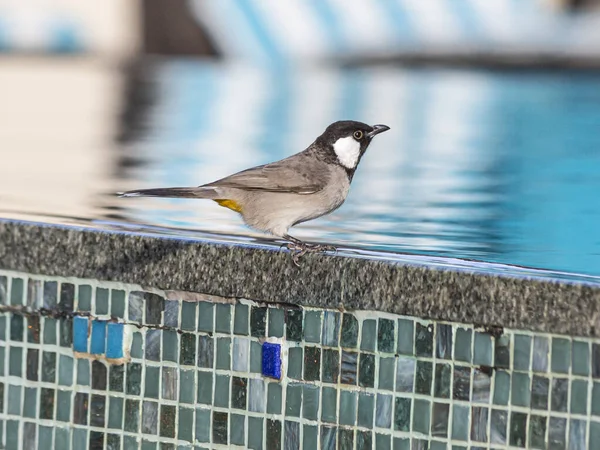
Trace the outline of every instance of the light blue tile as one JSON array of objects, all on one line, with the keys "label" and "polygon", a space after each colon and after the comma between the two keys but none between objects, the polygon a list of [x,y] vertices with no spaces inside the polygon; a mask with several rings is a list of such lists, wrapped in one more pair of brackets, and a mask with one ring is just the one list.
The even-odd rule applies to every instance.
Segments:
[{"label": "light blue tile", "polygon": [[249,399],[248,404],[248,410],[253,412],[264,413],[266,410],[266,382],[262,379],[257,379],[251,378],[248,382]]},{"label": "light blue tile", "polygon": [[233,337],[233,347],[232,362],[234,371],[244,372],[248,372],[249,366],[250,344],[250,340],[245,338]]},{"label": "light blue tile", "polygon": [[328,346],[335,347],[339,344],[340,321],[340,313],[333,311],[325,311],[323,320],[322,341],[323,345]]},{"label": "light blue tile", "polygon": [[88,335],[88,329],[89,319],[86,317],[76,316],[73,320],[73,347],[74,351],[84,353],[88,351],[87,347]]},{"label": "light blue tile", "polygon": [[376,406],[375,423],[377,427],[384,428],[391,428],[392,404],[393,398],[391,395],[377,394],[376,401]]},{"label": "light blue tile", "polygon": [[124,325],[120,323],[109,323],[107,326],[107,343],[106,358],[112,358],[117,359],[123,357],[123,349],[124,329]]},{"label": "light blue tile", "polygon": [[548,338],[539,336],[535,336],[533,341],[532,360],[532,370],[535,372],[548,372],[548,365],[549,343]]},{"label": "light blue tile", "polygon": [[90,349],[90,353],[95,354],[104,354],[106,350],[106,328],[107,322],[105,321],[93,320],[92,323],[91,338]]}]

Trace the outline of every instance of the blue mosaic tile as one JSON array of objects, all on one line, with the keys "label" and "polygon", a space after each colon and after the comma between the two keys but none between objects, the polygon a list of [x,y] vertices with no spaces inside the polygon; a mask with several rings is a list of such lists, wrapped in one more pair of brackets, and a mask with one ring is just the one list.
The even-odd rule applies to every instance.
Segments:
[{"label": "blue mosaic tile", "polygon": [[92,324],[90,340],[90,353],[95,354],[104,354],[106,350],[106,328],[107,322],[98,320],[92,320]]},{"label": "blue mosaic tile", "polygon": [[89,319],[86,317],[74,317],[73,322],[73,345],[74,351],[79,352],[87,352],[88,336],[88,329]]},{"label": "blue mosaic tile", "polygon": [[281,344],[273,344],[265,342],[262,346],[262,375],[277,379],[281,378]]}]

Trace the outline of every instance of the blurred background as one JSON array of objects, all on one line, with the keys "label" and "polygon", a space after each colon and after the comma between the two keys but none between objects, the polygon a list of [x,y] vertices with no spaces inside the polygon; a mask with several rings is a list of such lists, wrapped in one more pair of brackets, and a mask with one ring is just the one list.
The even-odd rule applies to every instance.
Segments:
[{"label": "blurred background", "polygon": [[391,131],[375,140],[359,168],[346,204],[329,216],[299,226],[295,233],[300,238],[366,249],[474,259],[600,276],[600,1],[593,0],[245,0],[105,0],[96,3],[73,0],[0,0],[0,217],[165,232],[186,236],[248,242],[262,236],[246,228],[236,215],[210,201],[115,198],[114,192],[135,188],[199,185],[253,165],[270,162],[306,148],[333,120],[350,119],[390,125]]}]

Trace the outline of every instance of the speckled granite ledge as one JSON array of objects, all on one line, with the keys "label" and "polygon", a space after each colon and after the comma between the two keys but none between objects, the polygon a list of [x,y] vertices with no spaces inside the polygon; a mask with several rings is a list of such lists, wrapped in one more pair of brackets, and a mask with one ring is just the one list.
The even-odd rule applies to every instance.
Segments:
[{"label": "speckled granite ledge", "polygon": [[87,278],[130,283],[166,290],[188,291],[224,297],[246,298],[258,301],[341,308],[349,310],[375,310],[430,319],[454,321],[487,326],[497,326],[591,337],[600,337],[600,286],[479,274],[364,259],[324,255],[309,255],[303,258],[301,268],[294,267],[287,252],[238,245],[216,244],[174,238],[6,221],[0,223],[0,268],[46,275]]}]

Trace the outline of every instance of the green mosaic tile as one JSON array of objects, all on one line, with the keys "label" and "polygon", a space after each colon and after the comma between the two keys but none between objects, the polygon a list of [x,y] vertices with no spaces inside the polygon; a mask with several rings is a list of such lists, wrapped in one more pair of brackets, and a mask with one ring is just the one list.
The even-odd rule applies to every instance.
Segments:
[{"label": "green mosaic tile", "polygon": [[77,384],[85,386],[91,386],[91,372],[90,361],[86,359],[77,359]]},{"label": "green mosaic tile", "polygon": [[25,387],[24,390],[23,415],[25,417],[31,418],[35,418],[37,414],[36,415],[37,403],[38,403],[37,398],[37,388],[31,388]]},{"label": "green mosaic tile", "polygon": [[126,450],[139,450],[139,445],[136,439],[136,437],[132,436],[123,436],[123,449]]},{"label": "green mosaic tile", "polygon": [[138,363],[132,363],[127,365],[126,376],[126,393],[130,395],[140,395],[141,389],[141,381],[142,365]]},{"label": "green mosaic tile", "polygon": [[549,392],[549,388],[550,380],[544,376],[534,375],[532,380],[531,401],[531,407],[534,409],[547,410],[548,406]]},{"label": "green mosaic tile", "polygon": [[576,375],[587,376],[590,374],[590,352],[589,343],[581,341],[574,340],[572,343],[571,354],[571,361],[572,373]]},{"label": "green mosaic tile", "polygon": [[[214,304],[209,302],[198,302],[198,314],[197,327],[198,331],[212,332],[214,324]],[[187,303],[182,301],[182,309],[183,307],[183,303]]]},{"label": "green mosaic tile", "polygon": [[322,344],[326,346],[335,347],[339,345],[340,323],[340,313],[333,311],[325,311],[323,316],[322,337]]},{"label": "green mosaic tile", "polygon": [[[40,398],[39,413],[38,418],[43,419],[51,420],[54,418],[55,396],[55,390],[47,388],[42,388]],[[3,388],[1,393],[3,397]]]},{"label": "green mosaic tile", "polygon": [[321,421],[335,423],[337,422],[337,416],[336,412],[337,408],[337,389],[330,387],[323,387],[321,397]]},{"label": "green mosaic tile", "polygon": [[378,351],[382,352],[393,353],[395,350],[395,323],[393,320],[380,318],[378,322],[378,333],[377,337],[378,345]]},{"label": "green mosaic tile", "polygon": [[18,341],[23,342],[24,326],[24,317],[20,315],[13,314],[10,318],[10,339],[14,341]]},{"label": "green mosaic tile", "polygon": [[411,424],[411,406],[412,400],[409,398],[396,397],[394,407],[394,430],[399,431],[409,431]]},{"label": "green mosaic tile", "polygon": [[125,293],[123,290],[119,290],[113,289],[111,292],[111,316],[121,318],[125,318]]},{"label": "green mosaic tile", "polygon": [[308,381],[318,381],[320,378],[320,372],[321,350],[319,347],[311,347],[307,346],[304,350],[304,379]]},{"label": "green mosaic tile", "polygon": [[440,363],[436,363],[435,368],[434,395],[435,397],[442,398],[449,398],[452,384],[452,369],[450,364]]},{"label": "green mosaic tile", "polygon": [[73,405],[73,423],[80,425],[87,425],[88,423],[89,394],[80,392],[76,392],[74,396]]},{"label": "green mosaic tile", "polygon": [[453,440],[467,441],[469,434],[469,407],[456,404],[452,405],[452,431],[451,436]]},{"label": "green mosaic tile", "polygon": [[[212,312],[213,308],[210,308],[210,313],[207,313],[207,316],[204,316],[204,311],[198,312],[198,302],[181,301],[181,316],[180,329],[187,331],[193,331],[197,329],[197,327],[202,330],[204,329],[197,325],[196,322],[198,320],[203,320],[210,321],[210,324],[204,324],[208,330],[206,331],[212,331]],[[202,319],[199,318],[202,314]]]},{"label": "green mosaic tile", "polygon": [[182,333],[180,336],[180,348],[179,363],[182,365],[196,365],[196,335],[191,333]]},{"label": "green mosaic tile", "polygon": [[379,367],[378,388],[384,390],[388,390],[390,391],[394,390],[395,372],[395,367],[396,363],[395,358],[391,357],[379,357],[379,361],[378,365]]},{"label": "green mosaic tile", "polygon": [[377,340],[377,320],[367,319],[362,322],[362,329],[360,349],[366,351],[375,351]]},{"label": "green mosaic tile", "polygon": [[268,315],[268,335],[274,337],[283,337],[284,333],[285,320],[284,315],[284,310],[279,308],[269,308]]},{"label": "green mosaic tile", "polygon": [[[445,450],[448,448],[447,447],[446,443],[444,443],[436,441],[431,441],[430,443],[429,450]],[[476,450],[477,448],[478,447],[473,447],[473,450]]]},{"label": "green mosaic tile", "polygon": [[[207,409],[196,408],[195,429],[195,439],[200,442],[210,442],[211,430],[211,411]],[[253,418],[249,418],[250,421]]]},{"label": "green mosaic tile", "polygon": [[71,386],[73,382],[74,368],[74,362],[73,358],[65,355],[60,355],[59,362],[59,372],[58,381],[59,385],[66,386]]},{"label": "green mosaic tile", "polygon": [[508,403],[511,388],[510,387],[511,376],[507,372],[503,371],[495,371],[494,374],[495,379],[494,382],[495,387],[494,388],[493,403],[497,405],[507,405]]},{"label": "green mosaic tile", "polygon": [[516,406],[529,407],[530,405],[531,392],[530,385],[530,376],[526,374],[515,372],[512,376],[511,403]]},{"label": "green mosaic tile", "polygon": [[376,398],[375,425],[380,428],[390,428],[392,424],[391,420],[392,416],[393,396],[385,394],[381,394],[377,393]]},{"label": "green mosaic tile", "polygon": [[494,362],[493,364],[495,368],[503,368],[507,369],[510,368],[510,336],[505,334],[495,339],[494,346]]},{"label": "green mosaic tile", "polygon": [[587,380],[572,380],[571,383],[570,408],[570,412],[574,414],[587,414],[588,386]]},{"label": "green mosaic tile", "polygon": [[230,380],[230,376],[218,374],[216,374],[214,378],[214,405],[219,407],[223,407],[225,408],[229,407]]},{"label": "green mosaic tile", "polygon": [[268,383],[267,406],[267,414],[281,414],[282,408],[282,387],[280,384],[271,382],[272,383]]},{"label": "green mosaic tile", "polygon": [[562,338],[557,338],[555,336],[552,340],[552,353],[551,368],[552,372],[557,373],[569,373],[570,366],[571,360],[571,344],[570,340]]},{"label": "green mosaic tile", "polygon": [[132,338],[132,343],[130,353],[132,358],[139,359],[143,358],[143,349],[142,351],[143,339],[141,333],[137,332],[134,332]]},{"label": "green mosaic tile", "polygon": [[523,413],[516,412],[512,412],[510,416],[509,437],[510,435],[509,443],[513,446],[524,447],[527,442],[527,414]]},{"label": "green mosaic tile", "polygon": [[51,427],[44,426],[40,425],[38,430],[39,432],[39,441],[38,449],[41,449],[41,447],[46,446],[50,446],[53,441],[53,428]]},{"label": "green mosaic tile", "polygon": [[7,322],[7,318],[5,315],[1,315],[3,316],[0,316],[0,338],[1,342],[6,340]]},{"label": "green mosaic tile", "polygon": [[6,424],[6,447],[10,449],[16,449],[20,447],[19,426],[19,422],[14,420],[8,420]]},{"label": "green mosaic tile", "polygon": [[570,447],[577,449],[581,448],[585,448],[586,434],[586,423],[584,420],[574,419],[569,419],[569,434],[568,438]]},{"label": "green mosaic tile", "polygon": [[471,368],[463,366],[455,366],[453,376],[453,399],[457,400],[470,401],[470,390]]},{"label": "green mosaic tile", "polygon": [[337,350],[327,349],[323,349],[322,354],[322,381],[328,383],[337,383],[338,381],[340,370],[340,352]]},{"label": "green mosaic tile", "polygon": [[408,393],[413,392],[415,376],[416,359],[409,357],[400,356],[397,358],[396,369],[396,392],[406,392]]},{"label": "green mosaic tile", "polygon": [[600,442],[600,423],[596,422],[591,422],[590,425],[590,433],[589,442],[591,443],[595,443]]},{"label": "green mosaic tile", "polygon": [[595,378],[600,378],[600,344],[593,343],[592,346],[592,376]]},{"label": "green mosaic tile", "polygon": [[549,341],[547,337],[535,336],[533,340],[532,359],[532,370],[535,372],[548,372]]},{"label": "green mosaic tile", "polygon": [[285,412],[286,416],[299,417],[301,416],[302,394],[302,385],[298,384],[290,384],[287,386],[286,397],[286,405]]},{"label": "green mosaic tile", "polygon": [[108,370],[106,365],[100,361],[92,361],[92,389],[99,390],[107,390],[107,374]]},{"label": "green mosaic tile", "polygon": [[317,420],[318,416],[319,400],[320,389],[316,386],[312,385],[304,385],[303,390],[303,398],[302,413],[302,417],[309,420]]},{"label": "green mosaic tile", "polygon": [[366,387],[374,387],[375,377],[375,356],[371,354],[365,353],[361,353],[359,360],[359,386]]},{"label": "green mosaic tile", "polygon": [[337,446],[336,440],[337,436],[335,428],[326,426],[321,426],[321,449],[326,450],[336,450]]},{"label": "green mosaic tile", "polygon": [[210,405],[212,404],[213,382],[213,373],[208,371],[198,371],[197,378],[197,402],[200,403]]},{"label": "green mosaic tile", "polygon": [[[179,370],[179,402],[184,403],[193,404],[195,396],[196,391],[195,384],[195,370]],[[158,386],[157,389],[158,392]]]},{"label": "green mosaic tile", "polygon": [[288,370],[287,374],[289,378],[298,380],[302,379],[302,369],[303,355],[303,351],[302,347],[292,347],[289,349],[288,364]]},{"label": "green mosaic tile", "polygon": [[358,425],[363,427],[372,428],[373,424],[374,413],[375,399],[374,395],[366,393],[360,392],[358,400],[358,410],[357,421]]},{"label": "green mosaic tile", "polygon": [[10,301],[10,305],[24,305],[24,280],[20,278],[12,278],[11,286]]},{"label": "green mosaic tile", "polygon": [[170,300],[165,302],[165,307],[163,320],[165,327],[179,328],[179,302],[174,300]]},{"label": "green mosaic tile", "polygon": [[238,377],[233,376],[231,384],[231,407],[237,409],[245,410],[247,405],[247,385],[248,381],[246,378]]},{"label": "green mosaic tile", "polygon": [[545,449],[546,447],[545,441],[547,422],[547,418],[542,416],[532,415],[531,414],[529,424],[529,444],[531,448],[538,449]]},{"label": "green mosaic tile", "polygon": [[70,391],[57,390],[56,415],[56,420],[63,422],[71,422],[70,414],[72,401],[71,402],[72,394]]},{"label": "green mosaic tile", "polygon": [[345,390],[341,390],[340,393],[339,421],[340,424],[345,425],[349,425],[353,426],[356,422],[357,394],[356,392],[349,391]]},{"label": "green mosaic tile", "polygon": [[38,381],[39,370],[39,351],[36,349],[27,349],[26,370],[26,376],[27,380],[34,381]]},{"label": "green mosaic tile", "polygon": [[566,448],[566,434],[567,420],[562,418],[550,418],[548,437],[549,438],[550,448],[553,450]]},{"label": "green mosaic tile", "polygon": [[281,423],[279,420],[275,420],[267,419],[266,424],[266,432],[267,448],[275,450],[281,450]]},{"label": "green mosaic tile", "polygon": [[250,372],[257,373],[262,373],[262,347],[260,343],[252,341],[250,345]]},{"label": "green mosaic tile", "polygon": [[476,332],[475,335],[474,342],[473,363],[477,365],[492,366],[492,339],[489,334],[485,333]]},{"label": "green mosaic tile", "polygon": [[354,450],[354,430],[344,429],[342,428],[338,430],[338,434],[339,450]]},{"label": "green mosaic tile", "polygon": [[264,419],[260,418],[252,417],[248,417],[248,448],[252,450],[261,450],[263,447],[263,435]]},{"label": "green mosaic tile", "polygon": [[[57,321],[52,318],[42,318],[43,340],[43,344],[54,345],[57,343],[57,331],[56,333],[57,325]],[[2,335],[1,331],[0,335]]]},{"label": "green mosaic tile", "polygon": [[7,277],[5,276],[0,276],[0,304],[6,304],[7,302]]},{"label": "green mosaic tile", "polygon": [[9,385],[8,388],[8,393],[7,410],[8,414],[17,415],[21,415],[21,405],[22,391],[22,387]]},{"label": "green mosaic tile", "polygon": [[218,369],[229,370],[231,363],[231,338],[217,338],[216,367]]},{"label": "green mosaic tile", "polygon": [[472,401],[480,403],[489,403],[491,387],[491,374],[487,371],[483,371],[479,369],[474,369],[473,372],[472,393],[471,397]]},{"label": "green mosaic tile", "polygon": [[245,446],[245,435],[246,437],[245,428],[245,416],[237,414],[230,414],[230,425],[231,423],[230,432],[230,443],[236,445]]},{"label": "green mosaic tile", "polygon": [[73,322],[70,318],[68,319],[59,319],[59,328],[60,332],[59,337],[59,345],[63,347],[72,347],[72,326]]},{"label": "green mosaic tile", "polygon": [[348,313],[344,313],[342,321],[341,338],[341,346],[345,348],[357,348],[359,327],[358,320],[353,315]]},{"label": "green mosaic tile", "polygon": [[560,378],[555,378],[552,380],[551,395],[551,409],[554,411],[566,412],[567,410],[568,389],[569,383],[568,379]]},{"label": "green mosaic tile", "polygon": [[429,433],[430,423],[430,415],[431,405],[429,401],[420,399],[414,399],[414,410],[412,427],[412,431],[420,432],[425,434]]},{"label": "green mosaic tile", "polygon": [[442,359],[452,359],[453,337],[452,326],[447,324],[441,324],[437,323],[436,326],[436,357]]},{"label": "green mosaic tile", "polygon": [[508,415],[507,411],[501,410],[492,410],[491,414],[490,425],[490,442],[496,444],[505,445],[507,441],[507,421]]},{"label": "green mosaic tile", "polygon": [[488,426],[488,418],[489,412],[488,408],[482,407],[471,407],[471,431],[470,436],[472,441],[479,442],[488,442],[488,436],[487,432]]},{"label": "green mosaic tile", "polygon": [[234,308],[234,334],[239,335],[244,335],[244,336],[249,334],[249,306],[239,303],[237,303]]},{"label": "green mosaic tile", "polygon": [[232,311],[231,305],[227,304],[217,303],[216,305],[215,318],[215,331],[229,334],[231,331],[231,327],[232,323],[231,318]]},{"label": "green mosaic tile", "polygon": [[147,434],[156,435],[158,432],[158,423],[159,421],[158,416],[159,406],[157,402],[144,401],[142,404],[142,416],[141,427],[142,433]]},{"label": "green mosaic tile", "polygon": [[600,382],[595,382],[593,383],[592,394],[592,398],[591,413],[596,416],[600,416]]},{"label": "green mosaic tile", "polygon": [[303,334],[303,313],[302,309],[296,309],[286,308],[285,311],[286,333],[286,337],[288,341],[293,341],[298,342],[302,340]]},{"label": "green mosaic tile", "polygon": [[40,343],[40,318],[36,316],[33,316],[28,318],[26,322],[27,324],[27,342],[34,343]]},{"label": "green mosaic tile", "polygon": [[145,345],[145,356],[146,360],[156,361],[160,361],[160,356],[161,350],[160,346],[162,334],[162,330],[147,330],[146,334]]},{"label": "green mosaic tile", "polygon": [[454,356],[456,360],[470,363],[472,354],[471,350],[472,342],[472,336],[473,332],[471,329],[457,328],[456,332],[456,336],[454,350]]},{"label": "green mosaic tile", "polygon": [[104,288],[97,288],[96,291],[95,314],[99,315],[104,315],[108,314],[109,310],[109,290]]},{"label": "green mosaic tile", "polygon": [[448,429],[450,408],[450,404],[440,403],[434,403],[432,410],[431,435],[437,437],[444,437],[444,438],[448,436]]},{"label": "green mosaic tile", "polygon": [[417,322],[415,332],[415,354],[418,356],[422,356],[431,357],[433,353],[433,325],[429,324],[427,326]]},{"label": "green mosaic tile", "polygon": [[318,427],[311,425],[303,425],[303,450],[313,450],[318,448]]},{"label": "green mosaic tile", "polygon": [[56,428],[55,431],[54,444],[54,448],[59,449],[63,449],[67,450],[71,448],[69,440],[69,430],[65,428]]},{"label": "green mosaic tile", "polygon": [[[92,290],[91,286],[87,285],[78,285],[78,294],[77,309],[81,311],[91,312]],[[49,303],[53,303],[52,302],[49,297],[50,293],[55,291],[48,286],[48,282],[44,282],[44,307],[48,308],[51,307]]]},{"label": "green mosaic tile", "polygon": [[123,404],[124,400],[118,397],[114,397],[110,396],[109,401],[108,428],[111,428],[119,430],[123,428]]},{"label": "green mosaic tile", "polygon": [[88,447],[88,431],[85,429],[74,428],[72,432],[72,449],[82,449]]},{"label": "green mosaic tile", "polygon": [[431,390],[433,374],[432,372],[433,370],[432,363],[427,361],[422,361],[417,361],[415,383],[415,393],[429,395],[431,394]]},{"label": "green mosaic tile", "polygon": [[251,335],[255,337],[264,337],[266,334],[266,328],[267,308],[263,307],[252,307],[251,310],[250,326],[251,328]]},{"label": "green mosaic tile", "polygon": [[320,311],[305,311],[304,320],[304,338],[306,342],[315,343],[320,343],[321,339],[321,317],[322,315]]},{"label": "green mosaic tile", "polygon": [[358,363],[358,353],[342,350],[341,365],[341,374],[340,379],[341,383],[351,385],[356,385],[357,381]]},{"label": "green mosaic tile", "polygon": [[365,449],[369,449],[373,448],[373,442],[372,433],[369,431],[358,431],[357,434],[356,444],[357,448]]},{"label": "green mosaic tile", "polygon": [[124,366],[122,365],[116,366],[118,365],[111,365],[109,372],[109,390],[117,392],[123,392],[124,386]]},{"label": "green mosaic tile", "polygon": [[175,436],[176,407],[171,405],[166,405],[162,404],[160,407],[160,436],[165,437],[174,438]]},{"label": "green mosaic tile", "polygon": [[[214,361],[214,340],[211,336],[201,335],[198,338],[198,354],[197,363],[198,367],[203,368],[212,368]],[[175,335],[175,344],[177,339]]]}]

